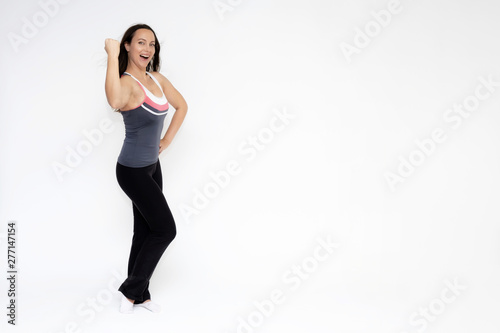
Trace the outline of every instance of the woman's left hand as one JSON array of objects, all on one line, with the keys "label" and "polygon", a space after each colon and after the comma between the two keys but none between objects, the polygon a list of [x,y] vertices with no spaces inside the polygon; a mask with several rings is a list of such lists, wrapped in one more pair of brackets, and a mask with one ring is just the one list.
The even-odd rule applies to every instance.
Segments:
[{"label": "woman's left hand", "polygon": [[169,146],[170,142],[170,141],[164,138],[160,140],[159,150],[159,154],[163,153],[161,152],[163,151]]}]

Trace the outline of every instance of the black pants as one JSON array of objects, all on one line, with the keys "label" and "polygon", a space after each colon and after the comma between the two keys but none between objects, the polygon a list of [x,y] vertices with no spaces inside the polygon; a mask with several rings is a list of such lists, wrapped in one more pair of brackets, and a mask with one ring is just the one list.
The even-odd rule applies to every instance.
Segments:
[{"label": "black pants", "polygon": [[128,276],[118,289],[126,297],[134,300],[135,305],[151,298],[149,290],[149,281],[163,253],[176,235],[176,226],[172,215],[162,191],[162,177],[159,159],[155,164],[138,168],[127,167],[117,163],[116,170],[117,181],[122,189],[132,201],[134,221],[132,244],[128,264]]}]

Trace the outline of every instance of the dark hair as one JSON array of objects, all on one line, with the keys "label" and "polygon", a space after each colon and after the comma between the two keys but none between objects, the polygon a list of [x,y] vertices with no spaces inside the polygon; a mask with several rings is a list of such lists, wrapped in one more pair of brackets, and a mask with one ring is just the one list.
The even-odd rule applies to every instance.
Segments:
[{"label": "dark hair", "polygon": [[155,33],[151,27],[145,24],[137,24],[128,28],[124,34],[120,44],[120,51],[118,59],[119,61],[119,75],[121,76],[126,70],[128,63],[128,54],[125,48],[125,42],[131,44],[133,36],[135,35],[136,30],[141,29],[147,29],[153,32],[155,39],[155,53],[152,60],[148,64],[145,71],[158,71],[160,66],[160,44],[157,38]]}]

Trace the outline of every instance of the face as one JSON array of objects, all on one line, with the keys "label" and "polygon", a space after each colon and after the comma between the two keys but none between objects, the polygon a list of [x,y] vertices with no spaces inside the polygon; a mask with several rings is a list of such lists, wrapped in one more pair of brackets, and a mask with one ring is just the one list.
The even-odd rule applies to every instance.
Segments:
[{"label": "face", "polygon": [[137,29],[135,33],[130,44],[125,43],[125,47],[128,52],[129,63],[131,61],[141,68],[146,68],[148,64],[151,60],[155,53],[155,39],[154,35],[152,31],[147,29]]}]

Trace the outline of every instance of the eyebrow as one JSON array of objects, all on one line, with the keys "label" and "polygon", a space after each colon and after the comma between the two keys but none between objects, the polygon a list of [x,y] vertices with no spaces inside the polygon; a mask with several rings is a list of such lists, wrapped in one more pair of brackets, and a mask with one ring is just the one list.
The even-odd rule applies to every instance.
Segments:
[{"label": "eyebrow", "polygon": [[[139,38],[138,40],[142,40],[147,41],[147,40],[143,38]],[[152,41],[153,43],[155,42],[153,41]]]}]

